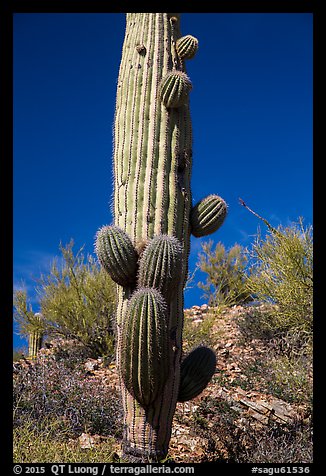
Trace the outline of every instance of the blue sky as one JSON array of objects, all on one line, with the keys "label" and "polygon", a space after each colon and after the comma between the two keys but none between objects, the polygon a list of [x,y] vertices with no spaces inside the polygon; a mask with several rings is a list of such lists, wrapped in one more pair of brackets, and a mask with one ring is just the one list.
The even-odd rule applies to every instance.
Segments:
[{"label": "blue sky", "polygon": [[[308,13],[183,13],[181,17],[181,34],[192,34],[199,39],[199,49],[195,58],[187,63],[187,71],[193,84],[190,101],[194,135],[192,189],[194,203],[210,193],[218,193],[229,205],[229,214],[222,228],[212,235],[203,239],[192,239],[190,270],[194,270],[202,241],[223,242],[227,249],[236,243],[249,247],[260,224],[255,217],[238,204],[239,196],[274,226],[286,225],[302,216],[306,225],[312,224],[312,57],[313,15]],[[112,130],[117,79],[125,27],[125,15],[121,13],[79,14],[37,14],[14,14],[14,287],[18,288],[24,282],[35,311],[39,311],[34,290],[34,279],[48,270],[51,260],[59,254],[59,243],[67,244],[73,237],[76,250],[85,244],[85,252],[93,253],[94,235],[100,226],[111,223],[110,203],[112,196]],[[185,293],[185,307],[204,303],[202,290],[195,287]],[[14,345],[19,347],[23,342],[15,334]],[[206,277],[198,273],[197,281]]]}]

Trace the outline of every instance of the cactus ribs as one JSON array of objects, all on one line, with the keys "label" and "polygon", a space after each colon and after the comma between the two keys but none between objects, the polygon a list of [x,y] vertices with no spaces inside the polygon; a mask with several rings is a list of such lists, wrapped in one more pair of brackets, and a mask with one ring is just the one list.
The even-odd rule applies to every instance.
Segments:
[{"label": "cactus ribs", "polygon": [[182,362],[183,292],[188,273],[188,260],[191,232],[196,236],[204,236],[217,230],[223,222],[227,211],[225,202],[216,195],[211,195],[192,208],[191,199],[192,132],[189,103],[189,96],[192,86],[185,69],[185,61],[194,57],[198,48],[198,40],[190,35],[182,37],[180,33],[180,15],[175,13],[127,13],[126,18],[126,29],[118,80],[114,128],[114,225],[103,227],[97,234],[95,246],[99,261],[118,285],[117,328],[117,357],[124,412],[124,459],[129,462],[152,462],[167,457],[173,418],[178,398],[184,401],[198,395],[207,385],[215,369],[216,362],[214,352],[204,347],[195,350]]}]

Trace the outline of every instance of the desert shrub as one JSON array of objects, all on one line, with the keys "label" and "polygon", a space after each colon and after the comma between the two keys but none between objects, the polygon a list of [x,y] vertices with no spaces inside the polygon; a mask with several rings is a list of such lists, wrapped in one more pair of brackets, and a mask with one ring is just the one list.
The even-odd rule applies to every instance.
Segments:
[{"label": "desert shrub", "polygon": [[26,423],[34,422],[36,428],[49,418],[53,418],[62,424],[67,437],[76,437],[82,432],[96,433],[106,436],[118,436],[121,432],[121,406],[120,397],[102,384],[101,380],[88,375],[80,361],[70,363],[66,356],[58,356],[54,354],[46,355],[41,354],[33,364],[21,363],[16,364],[14,368],[13,397],[13,428],[23,427]]},{"label": "desert shrub", "polygon": [[[62,338],[56,338],[47,342],[45,345],[46,348],[51,349],[49,352],[53,355],[50,357],[56,361],[64,361],[64,365],[68,368],[72,370],[80,370],[84,368],[84,364],[86,360],[93,357],[92,349],[83,345],[80,341],[74,340],[69,340]],[[43,357],[44,351],[41,351],[39,357]],[[45,351],[46,354],[49,351]]]},{"label": "desert shrub", "polygon": [[200,270],[208,275],[205,283],[199,282],[198,286],[205,291],[205,296],[208,300],[209,305],[214,306],[228,306],[245,303],[251,300],[251,296],[246,285],[247,276],[246,271],[247,261],[247,257],[243,249],[240,245],[236,244],[227,251],[221,242],[217,243],[213,250],[213,240],[207,242],[202,243],[202,251],[199,255],[199,261],[197,264]]},{"label": "desert shrub", "polygon": [[27,348],[20,348],[18,349],[13,349],[13,362],[19,361],[21,359],[27,354]]},{"label": "desert shrub", "polygon": [[286,227],[280,226],[276,229],[270,226],[264,239],[258,232],[256,239],[248,253],[251,261],[250,272],[246,284],[248,289],[259,301],[274,304],[270,308],[268,319],[266,313],[260,317],[265,319],[263,323],[266,330],[270,330],[274,334],[284,335],[289,332],[300,331],[302,335],[312,336],[313,323],[313,242],[312,227],[303,227],[303,220],[299,218],[298,222]]},{"label": "desert shrub", "polygon": [[193,416],[193,421],[192,425],[195,432],[207,440],[206,449],[206,461],[214,462],[253,463],[312,463],[312,439],[311,422],[294,421],[283,425],[272,422],[266,425],[258,425],[252,420],[241,418],[241,413],[221,398],[215,397],[205,397],[200,403]]},{"label": "desert shrub", "polygon": [[[93,350],[94,356],[112,354],[114,350],[114,316],[116,304],[116,285],[105,271],[101,269],[99,265],[91,255],[84,256],[81,248],[75,256],[73,249],[73,240],[67,246],[59,246],[62,254],[60,265],[58,259],[54,260],[48,275],[41,275],[36,289],[39,297],[41,312],[43,316],[42,329],[49,336],[62,336],[66,338],[79,340],[83,345]],[[25,290],[17,290],[14,294],[15,318],[23,335],[27,335],[34,330],[36,319]]]},{"label": "desert shrub", "polygon": [[31,333],[35,332],[39,332],[43,334],[45,330],[45,324],[44,320],[39,313],[34,313],[32,307],[29,302],[26,290],[22,289],[14,291],[13,301],[14,309],[14,319],[17,326],[18,324],[18,333],[24,337],[28,337]]},{"label": "desert shrub", "polygon": [[256,307],[248,307],[235,319],[240,333],[239,345],[245,348],[248,345],[255,348],[255,360],[242,366],[242,370],[249,388],[255,388],[260,391],[272,394],[290,403],[302,403],[311,409],[313,386],[312,372],[313,363],[312,352],[313,352],[311,336],[294,329],[280,333],[278,325],[273,327],[273,305],[262,304]]},{"label": "desert shrub", "polygon": [[183,351],[187,352],[200,345],[205,345],[209,347],[214,347],[218,341],[224,334],[225,331],[215,324],[222,318],[222,309],[216,308],[218,309],[210,309],[209,312],[202,314],[202,319],[200,323],[193,322],[197,320],[185,315],[183,333]]},{"label": "desert shrub", "polygon": [[269,365],[265,367],[265,375],[268,385],[268,391],[274,395],[279,397],[291,403],[306,403],[312,409],[313,397],[312,372],[312,360],[303,355],[300,357],[290,357],[278,354],[274,354],[274,358],[270,360]]}]

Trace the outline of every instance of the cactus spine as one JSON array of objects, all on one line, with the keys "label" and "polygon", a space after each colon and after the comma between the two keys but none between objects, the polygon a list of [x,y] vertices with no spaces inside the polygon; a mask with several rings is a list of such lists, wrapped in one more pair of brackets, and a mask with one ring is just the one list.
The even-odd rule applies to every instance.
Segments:
[{"label": "cactus spine", "polygon": [[[167,455],[173,417],[179,393],[183,319],[183,290],[187,277],[190,240],[192,133],[189,105],[190,81],[185,70],[185,58],[193,53],[184,54],[184,45],[176,46],[180,36],[180,15],[176,13],[126,13],[126,29],[118,80],[114,128],[114,227],[127,235],[138,254],[138,261],[135,267],[135,255],[127,259],[127,253],[119,252],[119,260],[104,239],[105,246],[95,246],[99,259],[109,273],[119,263],[129,277],[138,268],[136,281],[120,281],[118,288],[117,325],[117,362],[120,378],[124,415],[123,455],[128,462],[146,462],[159,460]],[[123,240],[123,248],[128,240]]]}]

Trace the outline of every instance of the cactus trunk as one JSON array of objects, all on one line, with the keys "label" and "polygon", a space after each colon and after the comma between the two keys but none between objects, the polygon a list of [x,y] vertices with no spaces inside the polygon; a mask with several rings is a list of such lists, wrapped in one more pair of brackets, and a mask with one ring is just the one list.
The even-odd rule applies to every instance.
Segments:
[{"label": "cactus trunk", "polygon": [[[114,128],[114,225],[104,227],[97,233],[95,249],[100,263],[118,285],[117,328],[117,363],[119,372],[124,414],[123,458],[129,462],[144,462],[159,461],[167,456],[177,398],[193,398],[207,385],[214,370],[215,361],[208,350],[195,351],[181,369],[184,383],[180,385],[180,365],[182,354],[183,304],[183,291],[188,273],[188,260],[191,231],[196,236],[202,236],[216,230],[221,223],[219,207],[197,207],[192,211],[190,182],[192,161],[192,131],[189,107],[189,94],[193,85],[185,72],[185,60],[193,58],[197,50],[198,40],[190,35],[180,38],[180,15],[165,13],[127,13],[126,29],[118,80]],[[197,354],[202,356],[199,366],[196,361]]]},{"label": "cactus trunk", "polygon": [[[158,460],[166,456],[170,439],[173,415],[178,397],[183,317],[183,289],[187,273],[187,261],[189,250],[189,217],[191,205],[191,193],[190,188],[192,135],[188,101],[180,107],[167,109],[160,99],[160,82],[179,63],[175,50],[175,43],[179,35],[179,16],[173,13],[174,20],[166,13],[128,13],[126,20],[126,30],[118,81],[114,135],[114,175],[115,179],[114,210],[115,224],[128,233],[135,246],[157,235],[170,235],[179,239],[183,246],[183,265],[173,298],[168,304],[169,354],[169,374],[160,396],[145,410],[128,391],[121,379],[124,414],[124,454],[127,459],[143,461]],[[121,322],[133,289],[120,287],[117,319],[118,329],[118,365],[120,364]]]},{"label": "cactus trunk", "polygon": [[43,341],[43,332],[36,330],[29,334],[28,343],[28,358],[32,360],[36,358],[38,351],[41,349]]}]

